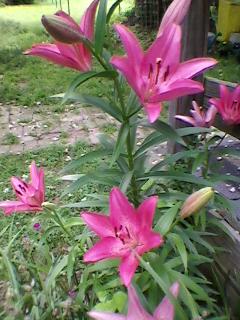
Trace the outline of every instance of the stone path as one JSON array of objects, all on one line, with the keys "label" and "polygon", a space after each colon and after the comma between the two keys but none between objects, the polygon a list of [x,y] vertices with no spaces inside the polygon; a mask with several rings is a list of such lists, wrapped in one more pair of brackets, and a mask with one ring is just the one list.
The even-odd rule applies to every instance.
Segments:
[{"label": "stone path", "polygon": [[49,144],[55,144],[59,143],[68,144],[73,144],[78,140],[82,140],[90,144],[95,144],[98,142],[97,135],[101,131],[114,131],[116,125],[111,117],[100,112],[96,109],[92,108],[83,108],[77,105],[71,105],[66,107],[63,113],[57,113],[51,110],[51,106],[44,106],[40,105],[34,108],[22,107],[9,104],[6,105],[0,104],[0,154],[12,153],[13,154],[18,154],[22,152],[49,146]]},{"label": "stone path", "polygon": [[[115,134],[117,130],[118,125],[113,118],[97,109],[92,107],[83,107],[78,104],[72,104],[67,107],[59,114],[60,106],[58,112],[54,112],[53,106],[44,106],[39,103],[35,108],[24,107],[20,107],[9,103],[4,105],[0,102],[0,154],[19,154],[26,151],[47,147],[51,144],[58,144],[60,143],[68,145],[73,144],[78,141],[83,141],[90,145],[94,145],[98,143],[98,136],[100,133]],[[151,161],[154,163],[166,152],[166,144],[160,144],[152,153]],[[143,140],[147,133],[148,129],[142,128],[137,132],[138,144]]]}]

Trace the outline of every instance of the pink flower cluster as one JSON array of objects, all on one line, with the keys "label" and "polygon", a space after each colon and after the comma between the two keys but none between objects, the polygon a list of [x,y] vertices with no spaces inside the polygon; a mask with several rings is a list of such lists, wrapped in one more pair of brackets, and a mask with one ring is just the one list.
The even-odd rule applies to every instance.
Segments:
[{"label": "pink flower cluster", "polygon": [[[164,242],[160,234],[152,231],[152,225],[158,198],[154,196],[147,199],[136,209],[133,206],[118,188],[113,188],[110,194],[110,215],[88,212],[82,213],[82,218],[89,227],[100,239],[94,246],[85,253],[84,260],[87,263],[93,263],[105,259],[119,258],[121,261],[119,269],[121,279],[128,288],[129,296],[129,303],[128,316],[124,316],[92,311],[89,314],[92,318],[100,320],[120,319],[133,320],[137,317],[147,319],[157,319],[173,320],[174,316],[174,307],[166,296],[156,310],[153,317],[147,313],[141,305],[134,289],[131,285],[131,281],[139,264],[138,255],[140,256],[154,248],[162,246]],[[6,201],[0,202],[0,207],[7,216],[15,212],[35,212],[43,210],[43,204],[45,196],[44,173],[43,169],[38,169],[34,161],[30,167],[31,181],[28,183],[21,179],[16,177],[11,178],[13,188],[19,201]],[[178,283],[176,283],[169,289],[173,296],[177,297],[179,289]],[[36,231],[40,231],[41,227],[40,223],[35,223],[33,227]]]}]

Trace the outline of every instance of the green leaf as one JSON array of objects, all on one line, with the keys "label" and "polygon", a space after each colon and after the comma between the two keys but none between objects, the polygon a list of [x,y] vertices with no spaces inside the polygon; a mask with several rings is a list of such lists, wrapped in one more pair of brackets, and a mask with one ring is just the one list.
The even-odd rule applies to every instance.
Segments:
[{"label": "green leaf", "polygon": [[[104,99],[97,97],[96,97],[89,95],[82,95],[74,92],[74,93],[69,94],[68,100],[78,101],[80,103],[97,107],[98,108],[107,113],[120,122],[122,121],[122,118],[120,110],[118,109],[116,105],[113,105]],[[61,94],[59,94],[52,97],[61,98],[65,95]]]},{"label": "green leaf", "polygon": [[199,317],[199,313],[198,310],[197,305],[191,294],[187,288],[182,278],[181,277],[182,274],[180,272],[170,269],[166,268],[170,276],[171,275],[174,279],[174,281],[178,281],[180,285],[181,291],[181,297],[186,306],[190,309],[192,314],[192,318],[194,319]]},{"label": "green leaf", "polygon": [[115,185],[119,185],[121,176],[121,172],[119,170],[113,169],[105,169],[107,170],[102,169],[101,171],[97,171],[86,174],[81,177],[75,181],[66,188],[62,194],[62,196],[64,196],[69,193],[75,192],[76,191],[83,186],[92,183],[96,184],[113,186]]},{"label": "green leaf", "polygon": [[184,242],[180,236],[178,234],[174,233],[170,233],[168,236],[168,237],[177,249],[181,257],[185,270],[185,272],[187,272],[188,260],[188,256],[186,248]]},{"label": "green leaf", "polygon": [[180,159],[195,158],[196,156],[199,152],[198,150],[185,150],[187,151],[182,151],[169,156],[167,155],[164,160],[157,164],[153,166],[150,170],[150,171],[154,171],[166,165],[168,165],[176,162],[180,160]]},{"label": "green leaf", "polygon": [[171,126],[164,122],[159,120],[158,120],[151,125],[155,130],[156,130],[164,135],[168,137],[169,140],[178,142],[178,143],[183,145],[186,146],[185,142],[184,141],[175,129],[174,130]]},{"label": "green leaf", "polygon": [[145,139],[135,153],[134,158],[135,156],[135,160],[136,159],[142,155],[146,152],[147,152],[149,148],[155,146],[153,145],[158,145],[163,142],[167,140],[167,137],[157,132],[153,132]]},{"label": "green leaf", "polygon": [[80,168],[80,166],[86,163],[91,161],[95,161],[98,158],[104,158],[108,155],[112,153],[112,149],[98,149],[100,150],[95,150],[88,153],[82,156],[78,159],[73,161],[66,166],[65,167],[61,172],[63,174],[67,173]]},{"label": "green leaf", "polygon": [[106,21],[108,25],[110,21],[113,14],[115,10],[120,4],[123,0],[117,0],[117,2],[116,0],[110,8],[107,14],[107,18]]},{"label": "green leaf", "polygon": [[168,210],[161,216],[156,225],[154,229],[158,232],[163,236],[164,236],[168,233],[175,218],[178,213],[179,209],[180,209],[181,203],[179,202]]},{"label": "green leaf", "polygon": [[195,134],[207,133],[211,133],[211,129],[207,128],[197,127],[184,127],[186,128],[181,128],[176,130],[178,134],[182,137]]},{"label": "green leaf", "polygon": [[95,48],[96,54],[101,55],[102,53],[105,37],[106,31],[107,11],[107,0],[100,0],[100,1],[97,18],[96,20],[95,33]]},{"label": "green leaf", "polygon": [[99,72],[93,71],[85,72],[80,74],[73,80],[63,98],[62,104],[66,102],[71,96],[75,89],[84,83],[93,78],[97,77],[113,79],[118,75],[116,71],[112,70],[108,70]]},{"label": "green leaf", "polygon": [[2,230],[1,229],[0,235],[0,239],[8,229],[10,226],[10,224],[8,225]]},{"label": "green leaf", "polygon": [[119,312],[122,312],[124,309],[125,304],[126,306],[127,301],[127,297],[126,293],[125,293],[121,291],[117,291],[113,296],[113,300],[116,308]]},{"label": "green leaf", "polygon": [[199,185],[209,186],[210,187],[214,187],[214,183],[206,180],[206,179],[201,178],[191,174],[177,172],[175,171],[157,171],[153,172],[147,173],[143,176],[136,179],[140,181],[152,178],[155,179],[170,179],[179,181],[184,182],[182,181],[187,182]]},{"label": "green leaf", "polygon": [[71,286],[71,281],[73,274],[74,270],[74,266],[76,258],[76,254],[78,254],[78,250],[79,251],[77,247],[75,246],[74,246],[69,253],[68,257],[67,266],[67,275],[68,285]]},{"label": "green leaf", "polygon": [[111,163],[111,167],[119,157],[125,144],[129,131],[129,127],[128,123],[123,123],[121,126],[115,146],[113,153]]},{"label": "green leaf", "polygon": [[67,266],[68,260],[68,256],[64,256],[60,261],[58,260],[56,264],[53,265],[46,279],[46,287],[47,291],[50,291],[52,287],[53,287],[57,277],[61,274],[62,270]]},{"label": "green leaf", "polygon": [[120,189],[121,189],[123,193],[126,193],[129,186],[131,182],[132,176],[133,178],[133,174],[134,172],[132,171],[130,171],[126,173],[123,177],[120,185]]},{"label": "green leaf", "polygon": [[192,166],[192,173],[195,173],[198,167],[205,163],[205,162],[207,158],[207,154],[204,150],[203,152],[199,152],[198,156],[197,154],[196,156]]},{"label": "green leaf", "polygon": [[151,266],[150,264],[143,260],[140,256],[136,254],[136,255],[142,266],[152,277],[163,291],[168,298],[175,307],[177,312],[177,314],[179,317],[179,319],[185,320],[186,318],[184,314],[184,312],[178,301],[174,298],[165,282],[155,271]]},{"label": "green leaf", "polygon": [[10,260],[8,256],[7,250],[0,250],[0,254],[1,252],[3,262],[7,270],[11,284],[15,294],[19,300],[20,303],[22,300],[22,296],[20,292],[20,285],[18,281],[18,277],[16,269],[12,262]]},{"label": "green leaf", "polygon": [[184,141],[180,135],[178,134],[177,130],[173,129],[171,126],[166,123],[162,121],[158,120],[152,124],[150,124],[146,121],[145,120],[140,122],[141,125],[147,127],[153,128],[158,132],[164,136],[169,140],[177,142],[182,145],[186,146],[186,145]]},{"label": "green leaf", "polygon": [[66,220],[64,225],[66,229],[67,228],[72,228],[70,227],[85,225],[85,224],[81,218],[79,217],[74,217],[70,218]]},{"label": "green leaf", "polygon": [[108,206],[108,200],[104,201],[105,200],[86,200],[88,201],[83,201],[76,203],[72,203],[62,206],[62,208],[97,208],[95,207],[103,208]]}]

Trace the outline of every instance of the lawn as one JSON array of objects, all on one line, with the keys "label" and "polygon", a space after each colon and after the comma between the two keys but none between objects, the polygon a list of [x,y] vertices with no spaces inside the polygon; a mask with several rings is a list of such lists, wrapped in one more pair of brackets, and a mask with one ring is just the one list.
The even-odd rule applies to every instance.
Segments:
[{"label": "lawn", "polygon": [[[55,105],[55,101],[49,100],[49,96],[62,92],[66,90],[70,82],[78,74],[75,71],[53,65],[38,58],[28,57],[24,56],[23,52],[35,43],[47,42],[51,41],[40,22],[42,14],[52,14],[57,10],[54,4],[45,2],[34,5],[15,6],[0,8],[0,28],[1,32],[0,55],[0,102],[7,102],[12,101],[19,105],[32,107],[39,101],[45,104]],[[71,8],[74,17],[78,21],[86,8],[91,1],[87,0],[82,1],[75,0],[71,2]],[[83,87],[86,91],[96,95],[100,94],[99,85],[99,81],[94,80]],[[122,12],[131,6],[132,0],[121,7]],[[63,8],[67,10],[67,2],[63,0]]]}]

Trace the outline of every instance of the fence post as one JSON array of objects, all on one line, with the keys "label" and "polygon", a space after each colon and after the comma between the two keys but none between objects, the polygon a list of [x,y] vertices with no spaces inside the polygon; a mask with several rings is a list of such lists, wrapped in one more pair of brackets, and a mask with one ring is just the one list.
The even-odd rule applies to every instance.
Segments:
[{"label": "fence post", "polygon": [[[193,58],[206,56],[207,52],[207,41],[209,26],[209,22],[210,0],[192,0],[191,6],[188,14],[183,25],[182,55],[181,56],[182,62]],[[178,128],[184,125],[174,118],[176,114],[189,115],[190,105],[191,107],[191,101],[194,99],[201,103],[203,102],[203,94],[184,97],[170,103],[169,110],[169,121],[173,128]],[[169,152],[174,153],[176,150],[176,145],[172,143],[168,143],[168,148]],[[203,81],[203,77],[200,77],[196,80]]]}]

